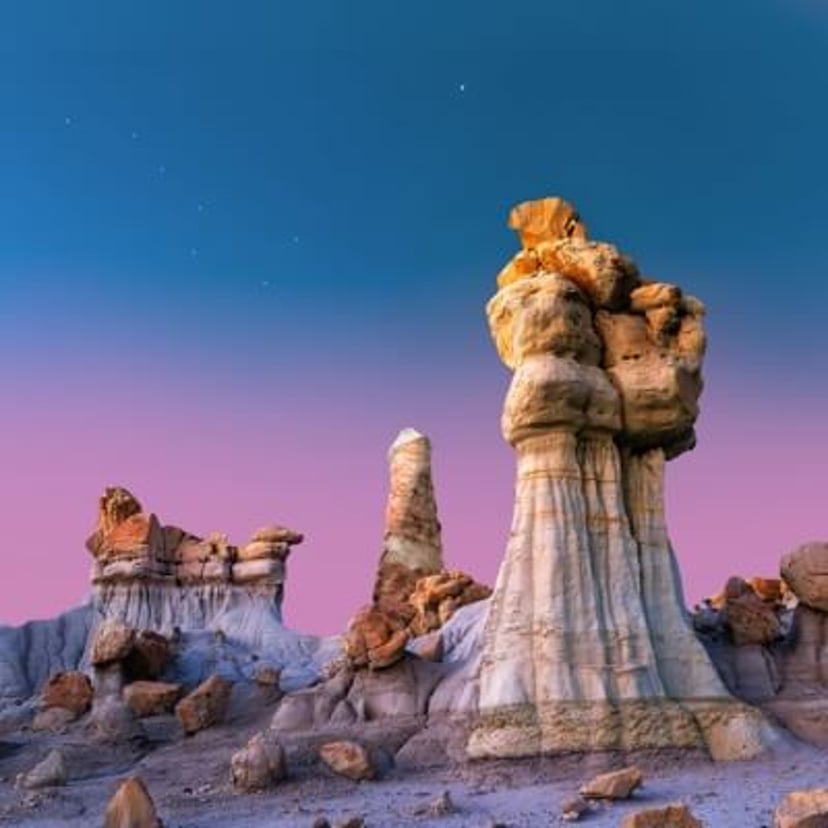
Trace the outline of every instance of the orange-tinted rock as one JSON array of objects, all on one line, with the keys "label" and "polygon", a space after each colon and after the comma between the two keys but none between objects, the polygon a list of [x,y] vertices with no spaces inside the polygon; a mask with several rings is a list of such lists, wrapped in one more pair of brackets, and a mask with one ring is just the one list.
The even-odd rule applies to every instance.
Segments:
[{"label": "orange-tinted rock", "polygon": [[637,767],[628,767],[623,769],[598,775],[580,789],[580,794],[584,797],[590,799],[607,799],[616,800],[629,798],[635,790],[643,784],[643,775]]},{"label": "orange-tinted rock", "polygon": [[101,553],[104,540],[114,528],[126,520],[142,511],[141,505],[129,491],[122,487],[111,487],[106,489],[99,501],[97,525],[93,534],[87,541],[86,545],[90,552],[97,557]]},{"label": "orange-tinted rock", "polygon": [[619,309],[626,305],[632,289],[638,284],[639,278],[635,265],[612,245],[604,242],[593,242],[582,239],[566,239],[558,241],[541,243],[537,249],[543,272],[560,274],[579,287],[595,306],[600,308]]},{"label": "orange-tinted rock", "polygon": [[781,564],[781,575],[799,601],[813,609],[823,612],[828,612],[828,543],[812,542],[803,545],[783,557]]},{"label": "orange-tinted rock", "polygon": [[620,824],[620,828],[703,828],[703,823],[694,817],[686,805],[679,803],[642,809],[625,815]]},{"label": "orange-tinted rock", "polygon": [[156,515],[140,513],[129,517],[111,529],[103,538],[99,555],[109,560],[142,557],[157,558],[159,551],[163,549],[163,535]]},{"label": "orange-tinted rock", "polygon": [[129,654],[132,649],[135,638],[135,630],[114,619],[107,619],[100,624],[96,631],[91,654],[91,661],[94,666],[101,666],[122,660]]},{"label": "orange-tinted rock", "polygon": [[351,622],[344,638],[344,650],[352,666],[357,667],[367,666],[373,669],[381,669],[390,666],[400,660],[405,654],[405,647],[409,637],[407,629],[395,618],[374,607],[368,607],[359,612]]},{"label": "orange-tinted rock", "polygon": [[124,688],[123,695],[124,701],[136,716],[143,717],[170,713],[181,694],[181,685],[171,683],[151,681],[135,681]]},{"label": "orange-tinted rock", "polygon": [[417,613],[410,624],[410,630],[413,635],[420,636],[438,629],[445,624],[457,609],[464,605],[488,598],[491,593],[491,589],[474,581],[469,575],[458,571],[444,571],[437,574],[423,577],[418,580],[409,600]]},{"label": "orange-tinted rock", "polygon": [[187,733],[193,733],[219,723],[223,720],[229,701],[232,686],[231,682],[217,675],[212,675],[176,705],[174,712]]},{"label": "orange-tinted rock", "polygon": [[381,563],[379,567],[373,593],[373,605],[385,615],[395,619],[403,626],[407,626],[414,617],[415,611],[409,600],[419,579],[423,574],[421,570],[411,568],[401,563]]},{"label": "orange-tinted rock", "polygon": [[376,771],[367,751],[362,745],[351,741],[338,741],[323,744],[319,751],[320,759],[332,770],[338,774],[357,781],[371,779],[376,776]]},{"label": "orange-tinted rock", "polygon": [[64,671],[51,676],[44,688],[41,695],[42,703],[45,708],[59,707],[68,710],[76,717],[80,716],[87,712],[92,705],[93,691],[92,684],[89,678],[85,673],[78,671]]},{"label": "orange-tinted rock", "polygon": [[781,636],[781,625],[773,606],[762,600],[748,583],[739,577],[732,577],[728,582],[725,589],[724,614],[725,622],[730,631],[734,643],[739,646],[750,644],[768,644]]},{"label": "orange-tinted rock", "polygon": [[775,811],[773,824],[774,828],[828,828],[828,788],[821,788],[791,792],[785,797]]},{"label": "orange-tinted rock", "polygon": [[517,232],[525,249],[534,248],[543,242],[552,242],[562,239],[586,239],[587,231],[576,210],[572,205],[560,198],[551,197],[520,203],[511,210],[508,221],[508,226]]},{"label": "orange-tinted rock", "polygon": [[246,746],[231,756],[231,780],[235,788],[245,791],[263,790],[273,786],[286,777],[286,759],[284,750],[272,733],[265,732],[254,735]]},{"label": "orange-tinted rock", "polygon": [[768,578],[755,576],[747,579],[748,584],[758,596],[764,601],[771,604],[781,604],[785,601],[786,588],[783,581],[778,578]]},{"label": "orange-tinted rock", "polygon": [[520,279],[528,278],[536,274],[540,268],[540,260],[535,250],[521,250],[513,258],[501,271],[497,278],[498,287],[502,287]]},{"label": "orange-tinted rock", "polygon": [[135,776],[123,781],[108,803],[104,820],[104,828],[162,828],[162,824],[159,818],[154,804],[145,785],[140,777]]}]

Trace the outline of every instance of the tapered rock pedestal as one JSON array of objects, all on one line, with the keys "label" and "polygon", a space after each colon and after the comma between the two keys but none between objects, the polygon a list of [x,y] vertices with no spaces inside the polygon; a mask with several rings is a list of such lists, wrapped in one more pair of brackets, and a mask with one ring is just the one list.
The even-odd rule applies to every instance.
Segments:
[{"label": "tapered rock pedestal", "polygon": [[512,225],[531,243],[499,277],[500,289],[487,308],[491,331],[501,358],[515,372],[504,403],[503,434],[518,454],[513,526],[492,599],[485,631],[480,674],[480,719],[467,748],[471,757],[532,755],[560,751],[706,746],[720,758],[756,755],[764,746],[769,731],[760,714],[730,698],[685,616],[677,567],[666,533],[663,510],[663,460],[692,446],[704,342],[701,305],[670,285],[642,284],[634,265],[611,246],[587,241],[581,220],[563,201],[547,200],[520,205],[512,214]]}]

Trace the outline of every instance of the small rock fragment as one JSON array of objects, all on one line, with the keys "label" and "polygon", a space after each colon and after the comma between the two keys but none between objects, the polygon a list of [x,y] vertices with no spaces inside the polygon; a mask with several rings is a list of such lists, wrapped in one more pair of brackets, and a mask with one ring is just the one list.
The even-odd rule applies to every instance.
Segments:
[{"label": "small rock fragment", "polygon": [[140,777],[135,776],[124,780],[110,800],[107,806],[104,822],[104,828],[162,828],[162,823],[158,817],[153,801]]},{"label": "small rock fragment", "polygon": [[96,632],[92,647],[91,660],[92,664],[97,667],[112,663],[124,659],[131,651],[135,637],[135,630],[114,619],[107,619],[101,623]]},{"label": "small rock fragment", "polygon": [[679,803],[675,803],[660,807],[647,808],[627,814],[620,824],[620,828],[703,828],[703,824],[694,817],[687,806]]},{"label": "small rock fragment", "polygon": [[253,736],[245,747],[235,753],[231,759],[231,779],[234,786],[243,791],[263,790],[272,786],[284,779],[286,772],[286,761],[284,749],[269,733],[260,733]]},{"label": "small rock fragment", "polygon": [[598,775],[580,789],[581,796],[590,799],[607,799],[616,800],[629,798],[634,791],[643,784],[643,776],[640,770],[635,766]]},{"label": "small rock fragment", "polygon": [[429,801],[416,806],[412,811],[413,815],[418,816],[425,816],[435,818],[450,815],[456,811],[456,807],[454,804],[449,791],[444,791],[441,794]]},{"label": "small rock fragment", "polygon": [[590,811],[590,804],[583,799],[579,798],[575,798],[564,802],[562,809],[562,820],[569,822],[577,821]]},{"label": "small rock fragment", "polygon": [[366,749],[361,745],[355,742],[343,740],[324,744],[319,751],[320,759],[332,770],[338,774],[357,781],[371,779],[376,776],[376,771]]},{"label": "small rock fragment", "polygon": [[181,694],[181,685],[169,683],[152,681],[136,681],[126,687],[123,692],[124,701],[136,716],[143,717],[170,713]]}]

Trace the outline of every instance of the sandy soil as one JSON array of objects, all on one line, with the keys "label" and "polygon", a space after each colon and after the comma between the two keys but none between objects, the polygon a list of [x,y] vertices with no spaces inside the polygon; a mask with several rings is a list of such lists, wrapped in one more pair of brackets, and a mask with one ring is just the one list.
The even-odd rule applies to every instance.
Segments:
[{"label": "sandy soil", "polygon": [[[264,710],[258,719],[236,722],[182,739],[171,721],[156,722],[153,743],[106,748],[88,743],[79,725],[62,735],[46,736],[25,731],[6,735],[0,745],[0,825],[76,827],[101,825],[106,802],[121,778],[135,772],[145,778],[167,828],[273,828],[277,826],[309,828],[319,814],[334,822],[350,814],[364,816],[367,826],[445,826],[492,828],[496,825],[524,828],[558,824],[562,806],[592,774],[625,764],[624,758],[610,755],[570,756],[520,762],[452,763],[436,768],[410,771],[390,766],[378,781],[355,783],[335,776],[294,751],[290,778],[273,791],[256,794],[236,794],[229,783],[229,759],[232,752],[270,719]],[[625,813],[641,806],[679,801],[687,803],[708,828],[756,828],[772,825],[772,810],[785,793],[795,789],[825,786],[828,781],[828,752],[797,745],[780,748],[772,758],[742,763],[713,763],[699,756],[670,751],[631,757],[645,773],[645,787],[629,802],[598,806],[582,823],[595,826],[617,826]],[[55,745],[64,751],[71,776],[67,787],[37,791],[18,791],[14,786],[15,774],[29,769]],[[445,791],[449,791],[457,812],[437,819],[415,815],[415,809]]]}]

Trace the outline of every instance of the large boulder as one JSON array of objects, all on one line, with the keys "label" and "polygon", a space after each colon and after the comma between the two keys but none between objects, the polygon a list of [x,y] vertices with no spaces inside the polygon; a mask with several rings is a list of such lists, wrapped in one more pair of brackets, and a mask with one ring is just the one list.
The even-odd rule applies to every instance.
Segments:
[{"label": "large boulder", "polygon": [[828,613],[828,543],[820,542],[811,542],[803,545],[784,556],[781,562],[781,575],[800,602],[815,610]]},{"label": "large boulder", "polygon": [[724,619],[734,642],[737,646],[753,644],[769,644],[780,637],[782,630],[781,623],[773,604],[762,599],[748,582],[738,577],[732,577],[728,581],[725,588]]},{"label": "large boulder", "polygon": [[125,686],[123,693],[124,701],[136,716],[143,717],[170,713],[181,695],[182,689],[181,685],[172,683],[148,681],[137,681]]},{"label": "large boulder", "polygon": [[94,666],[99,667],[124,660],[131,652],[135,640],[136,630],[114,619],[107,619],[100,624],[95,633],[90,660]]},{"label": "large boulder", "polygon": [[41,694],[41,700],[44,708],[62,708],[72,713],[74,717],[79,717],[88,711],[92,704],[93,692],[92,684],[88,676],[79,670],[58,672],[50,677]]},{"label": "large boulder", "polygon": [[175,713],[186,733],[191,734],[221,722],[225,716],[233,684],[222,676],[212,675],[176,705]]}]

